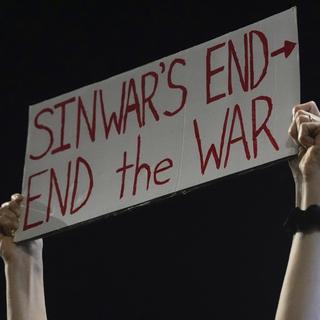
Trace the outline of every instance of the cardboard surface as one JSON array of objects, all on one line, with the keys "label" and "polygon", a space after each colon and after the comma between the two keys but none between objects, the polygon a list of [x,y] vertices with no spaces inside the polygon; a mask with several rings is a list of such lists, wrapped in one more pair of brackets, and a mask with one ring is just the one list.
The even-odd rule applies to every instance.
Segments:
[{"label": "cardboard surface", "polygon": [[31,106],[22,192],[26,196],[25,209],[20,227],[14,240],[19,241],[40,236],[82,222],[216,179],[293,155],[296,151],[287,134],[292,106],[300,101],[300,88],[296,10],[294,8],[202,44],[119,75]]}]

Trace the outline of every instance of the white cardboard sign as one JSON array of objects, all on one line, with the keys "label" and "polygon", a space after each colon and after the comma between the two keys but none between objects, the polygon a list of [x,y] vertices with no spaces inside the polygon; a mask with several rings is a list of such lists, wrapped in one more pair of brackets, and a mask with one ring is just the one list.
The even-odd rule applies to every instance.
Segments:
[{"label": "white cardboard sign", "polygon": [[293,104],[299,103],[300,91],[296,8],[284,12],[202,44],[100,82],[73,91],[37,104],[30,107],[28,134],[22,192],[25,197],[24,212],[15,240],[20,241],[36,237],[113,212],[137,205],[199,184],[296,154],[287,134]]}]

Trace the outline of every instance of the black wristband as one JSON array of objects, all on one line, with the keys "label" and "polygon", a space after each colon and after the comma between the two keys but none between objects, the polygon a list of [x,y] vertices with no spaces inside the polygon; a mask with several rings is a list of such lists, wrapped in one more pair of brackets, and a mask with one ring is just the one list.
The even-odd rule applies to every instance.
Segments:
[{"label": "black wristband", "polygon": [[306,210],[302,210],[297,207],[290,213],[284,224],[284,227],[286,231],[292,234],[300,231],[303,232],[309,231],[313,229],[320,228],[320,205],[311,205]]}]

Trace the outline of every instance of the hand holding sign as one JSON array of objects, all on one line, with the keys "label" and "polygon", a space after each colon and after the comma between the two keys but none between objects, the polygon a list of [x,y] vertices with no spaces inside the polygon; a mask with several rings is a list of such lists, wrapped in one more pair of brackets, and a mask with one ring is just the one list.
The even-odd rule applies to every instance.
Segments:
[{"label": "hand holding sign", "polygon": [[46,314],[46,310],[44,294],[43,275],[42,248],[42,239],[30,240],[20,244],[13,243],[13,231],[17,230],[23,197],[19,194],[14,194],[9,201],[3,204],[0,209],[0,254],[4,261],[5,265],[5,270],[7,294],[7,319],[47,319]]},{"label": "hand holding sign", "polygon": [[319,121],[320,117],[320,113],[316,104],[312,101],[306,103],[295,106],[292,110],[293,120],[289,128],[289,133],[295,142],[302,145],[306,147],[306,148],[314,144],[315,140],[312,138],[311,131],[309,135],[308,128],[309,128],[308,123],[315,122]]},{"label": "hand holding sign", "polygon": [[320,167],[320,113],[315,103],[312,101],[307,103],[295,106],[293,109],[293,119],[289,129],[289,134],[296,143],[296,144],[301,146],[298,158],[298,166],[292,167],[294,170],[294,177],[301,176],[299,180],[300,184],[304,180],[308,181],[312,177],[313,179],[319,175]]},{"label": "hand holding sign", "polygon": [[30,241],[27,243],[19,245],[14,244],[13,239],[14,232],[18,229],[19,223],[19,218],[21,214],[21,205],[23,200],[23,196],[19,194],[14,194],[11,196],[11,200],[2,204],[0,210],[0,254],[6,264],[15,264],[25,260],[29,255],[37,259],[41,259],[42,245],[42,240]]}]

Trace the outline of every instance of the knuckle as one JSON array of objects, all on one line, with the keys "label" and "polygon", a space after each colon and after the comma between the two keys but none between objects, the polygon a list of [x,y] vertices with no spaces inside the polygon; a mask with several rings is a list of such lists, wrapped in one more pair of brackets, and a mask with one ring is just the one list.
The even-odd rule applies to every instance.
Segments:
[{"label": "knuckle", "polygon": [[9,207],[10,203],[11,202],[5,202],[1,204],[1,206],[2,208]]},{"label": "knuckle", "polygon": [[299,118],[305,115],[306,114],[304,110],[300,109],[298,110],[297,110],[296,114],[296,118]]},{"label": "knuckle", "polygon": [[303,124],[304,126],[304,124],[307,120],[306,121],[305,117],[301,116],[299,116],[296,120],[298,130],[300,129]]},{"label": "knuckle", "polygon": [[18,200],[22,200],[23,198],[23,196],[19,193],[15,193],[11,195],[11,200],[15,201]]},{"label": "knuckle", "polygon": [[304,140],[302,136],[300,136],[298,137],[298,141],[302,146],[304,144]]},{"label": "knuckle", "polygon": [[293,138],[297,137],[296,136],[296,130],[294,130],[293,126],[290,126],[288,130],[288,135]]},{"label": "knuckle", "polygon": [[315,101],[312,100],[308,102],[309,106],[314,109],[318,109],[317,105]]},{"label": "knuckle", "polygon": [[299,105],[295,105],[292,110],[292,113],[295,118],[296,114],[300,109]]},{"label": "knuckle", "polygon": [[294,111],[297,112],[302,110],[302,111],[307,109],[306,103],[301,103],[303,104],[298,104],[294,106]]},{"label": "knuckle", "polygon": [[308,126],[308,123],[306,122],[301,122],[300,127],[301,128],[300,132],[305,130]]}]

